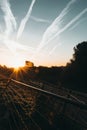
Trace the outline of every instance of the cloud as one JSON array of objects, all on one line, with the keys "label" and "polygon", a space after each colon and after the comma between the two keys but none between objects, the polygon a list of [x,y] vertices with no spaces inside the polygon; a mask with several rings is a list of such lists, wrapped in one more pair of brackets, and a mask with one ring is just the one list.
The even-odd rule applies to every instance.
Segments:
[{"label": "cloud", "polygon": [[50,21],[45,19],[39,18],[32,16],[30,16],[31,19],[37,22],[48,23],[50,23]]},{"label": "cloud", "polygon": [[73,30],[75,28],[81,23],[86,20],[87,20],[87,18],[82,18],[84,19],[81,19],[74,24],[74,25],[69,28],[69,30]]},{"label": "cloud", "polygon": [[[1,8],[4,13],[4,17],[6,26],[6,28],[4,32],[3,33],[1,25],[0,27],[0,32],[1,30],[0,37],[0,42],[4,43],[12,53],[13,54],[15,55],[16,52],[18,55],[18,50],[25,50],[31,52],[29,53],[33,53],[35,51],[34,48],[23,45],[22,45],[16,41],[14,40],[12,40],[11,36],[13,31],[17,28],[17,24],[14,16],[11,10],[11,9],[10,5],[9,0],[4,0],[0,1]],[[32,2],[32,4],[30,8],[30,11],[33,10],[31,9],[34,3],[34,0]],[[28,15],[30,14],[26,14]],[[27,17],[29,16],[25,16]]]},{"label": "cloud", "polygon": [[34,5],[36,0],[32,0],[32,2],[26,15],[22,20],[17,33],[17,38],[19,38],[22,34],[26,25],[26,24],[29,19]]},{"label": "cloud", "polygon": [[15,41],[9,40],[7,41],[6,39],[6,43],[9,49],[10,51],[11,49],[11,52],[15,54],[15,53],[19,53],[19,50],[29,51],[29,53],[32,53],[36,50],[34,48],[23,45],[22,45],[19,43]]},{"label": "cloud", "polygon": [[87,12],[87,8],[86,8],[82,11],[75,17],[66,25],[65,26],[65,27],[60,30],[60,31],[55,34],[53,38],[54,38],[65,31],[67,29],[74,23],[79,19],[81,18],[79,17],[81,17]]},{"label": "cloud", "polygon": [[2,32],[2,28],[0,24],[0,34]]},{"label": "cloud", "polygon": [[58,44],[54,46],[50,52],[49,51],[48,55],[52,55],[53,53],[57,48],[57,47],[61,45],[61,43],[58,43]]},{"label": "cloud", "polygon": [[59,32],[60,32],[60,26],[62,22],[65,15],[69,12],[70,6],[76,2],[76,0],[71,0],[62,11],[60,14],[52,23],[46,30],[43,35],[42,39],[38,47],[37,51],[38,51],[44,47],[44,46],[48,44],[48,42],[49,42],[54,39],[55,35]]},{"label": "cloud", "polygon": [[17,24],[15,18],[11,10],[11,9],[10,5],[9,0],[3,0],[1,1],[0,2],[1,8],[4,13],[4,18],[6,26],[6,28],[5,32],[6,36],[8,36],[12,33],[15,28],[16,30]]}]

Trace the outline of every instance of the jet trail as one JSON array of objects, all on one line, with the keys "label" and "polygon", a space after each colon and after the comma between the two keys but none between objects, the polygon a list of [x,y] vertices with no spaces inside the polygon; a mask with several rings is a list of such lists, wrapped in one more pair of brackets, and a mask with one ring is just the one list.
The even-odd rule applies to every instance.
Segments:
[{"label": "jet trail", "polygon": [[53,39],[55,34],[60,30],[59,26],[60,26],[62,22],[65,15],[67,15],[68,12],[70,8],[70,6],[76,2],[76,0],[71,0],[62,11],[60,14],[53,22],[46,30],[43,35],[41,43],[40,43],[38,48],[37,51],[38,51],[42,48],[49,42]]},{"label": "jet trail", "polygon": [[32,2],[26,15],[22,20],[17,33],[17,39],[21,36],[24,30],[25,26],[27,22],[30,17],[32,10],[36,0],[32,0]]},{"label": "jet trail", "polygon": [[81,23],[86,20],[87,20],[87,18],[84,18],[76,22],[73,26],[69,28],[69,30],[73,30],[75,28]]},{"label": "jet trail", "polygon": [[74,18],[63,28],[61,29],[56,33],[55,34],[54,36],[49,39],[52,40],[57,36],[58,36],[62,33],[67,29],[74,23],[87,12],[87,8],[86,8],[81,12]]},{"label": "jet trail", "polygon": [[87,8],[86,8],[81,12],[73,19],[62,29],[53,36],[53,39],[57,36],[62,33],[67,29],[74,23],[87,12]]},{"label": "jet trail", "polygon": [[50,23],[50,21],[45,19],[38,18],[33,16],[30,17],[30,18],[35,21],[38,22],[46,23]]},{"label": "jet trail", "polygon": [[5,39],[4,42],[7,46],[9,49],[14,55],[19,53],[19,50],[26,51],[30,53],[32,53],[36,50],[34,48],[26,46],[27,45],[22,45],[19,43],[18,42],[7,39]]},{"label": "jet trail", "polygon": [[11,10],[9,0],[3,0],[1,1],[0,2],[1,8],[4,13],[4,18],[6,26],[6,28],[5,32],[6,36],[9,36],[13,31],[13,29],[16,29],[17,25],[15,18]]},{"label": "jet trail", "polygon": [[[4,43],[13,54],[15,55],[15,53],[18,53],[17,50],[24,50],[28,51],[32,53],[35,51],[34,48],[29,47],[25,45],[21,45],[21,44],[13,40],[11,40],[9,36],[11,36],[12,33],[15,28],[16,30],[17,24],[15,18],[11,10],[9,0],[1,0],[3,1],[0,0],[0,5],[3,12],[4,12],[4,16],[6,27],[5,31],[2,33],[6,35],[1,35],[0,33],[0,41]],[[33,0],[32,5],[33,4],[35,4],[33,2],[36,0]],[[32,9],[31,10],[32,6],[31,4],[30,12]],[[1,32],[2,27],[0,30]],[[26,14],[28,15],[30,14]],[[27,17],[29,16],[25,16]]]},{"label": "jet trail", "polygon": [[52,55],[52,54],[57,48],[57,47],[61,45],[62,44],[58,44],[54,46],[52,50],[48,53],[48,55]]}]

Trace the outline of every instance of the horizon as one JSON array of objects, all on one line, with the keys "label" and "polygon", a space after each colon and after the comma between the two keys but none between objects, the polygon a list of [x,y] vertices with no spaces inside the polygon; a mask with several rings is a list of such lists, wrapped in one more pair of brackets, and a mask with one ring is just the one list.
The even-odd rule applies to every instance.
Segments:
[{"label": "horizon", "polygon": [[[34,64],[34,67],[45,67],[49,68],[54,67],[66,67],[67,63],[70,63],[68,62],[64,65],[61,64],[57,65],[35,65],[32,61],[28,61]],[[11,66],[13,65],[9,66],[4,64],[0,64],[0,66],[4,67],[5,66],[8,68],[19,69],[26,66],[26,62],[25,64],[26,61],[23,61],[25,62],[21,65],[15,65]]]},{"label": "horizon", "polygon": [[31,1],[25,0],[26,1],[20,0],[2,0],[4,1],[0,1],[0,63],[1,65],[5,65],[9,67],[22,66],[24,65],[26,60],[28,60],[32,62],[37,66],[49,66],[47,67],[56,66],[65,66],[69,62],[72,57],[73,51],[73,49],[77,44],[87,40],[87,35],[86,37],[87,32],[86,28],[87,24],[87,0],[81,1],[83,0],[61,0],[63,1],[57,0],[52,1],[46,0],[29,0]]}]

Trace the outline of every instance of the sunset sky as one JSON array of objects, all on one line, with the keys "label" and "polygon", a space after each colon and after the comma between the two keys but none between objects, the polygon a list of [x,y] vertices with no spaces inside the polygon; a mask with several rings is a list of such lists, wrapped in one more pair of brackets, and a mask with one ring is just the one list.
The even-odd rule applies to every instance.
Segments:
[{"label": "sunset sky", "polygon": [[18,61],[19,65],[23,64],[25,60],[33,61],[36,66],[42,65],[47,66],[54,66],[65,65],[72,57],[73,51],[73,47],[77,44],[83,41],[87,41],[87,0],[0,0],[0,63],[1,65],[14,66]]}]

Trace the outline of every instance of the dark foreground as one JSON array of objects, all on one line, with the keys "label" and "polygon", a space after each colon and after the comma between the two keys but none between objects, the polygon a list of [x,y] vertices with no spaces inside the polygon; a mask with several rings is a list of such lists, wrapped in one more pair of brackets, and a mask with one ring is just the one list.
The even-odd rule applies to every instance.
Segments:
[{"label": "dark foreground", "polygon": [[[54,89],[50,86],[43,85],[45,86],[43,87],[40,82],[36,87],[37,88],[54,93],[61,96],[57,97],[46,93],[44,93],[41,91],[36,90],[33,88],[19,84],[15,82],[12,82],[6,87],[7,80],[5,79],[0,79],[0,130],[87,130],[87,95],[82,93],[78,93],[74,91],[72,91],[72,92],[67,89],[61,88],[62,89],[57,88],[59,89],[54,88]],[[31,82],[30,81],[30,85],[35,87],[35,84],[37,83]],[[64,99],[63,99],[59,97],[64,97]]]}]

